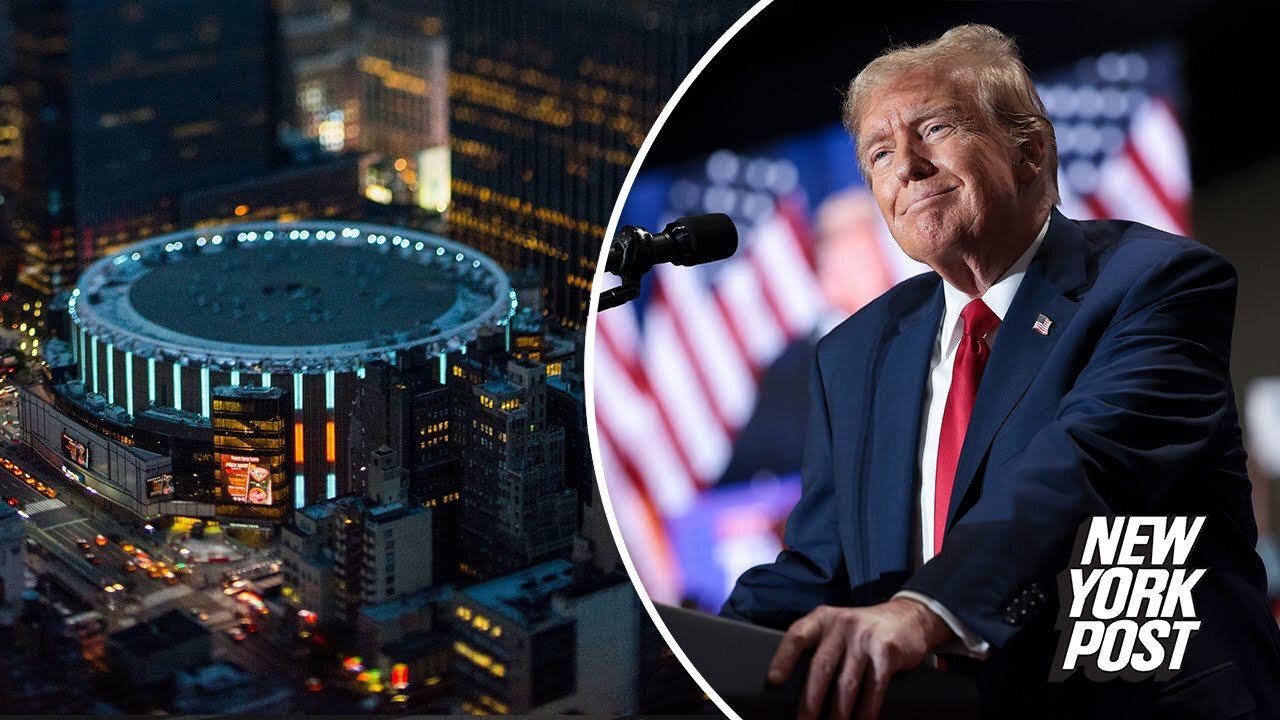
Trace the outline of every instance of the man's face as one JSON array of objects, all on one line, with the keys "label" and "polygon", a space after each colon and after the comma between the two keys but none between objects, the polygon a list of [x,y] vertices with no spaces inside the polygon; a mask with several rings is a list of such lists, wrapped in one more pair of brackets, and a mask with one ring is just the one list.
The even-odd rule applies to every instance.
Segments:
[{"label": "man's face", "polygon": [[935,267],[953,260],[957,252],[980,253],[1009,233],[1018,212],[1018,182],[1014,173],[1020,157],[978,113],[970,91],[942,73],[916,73],[894,78],[875,94],[858,129],[860,161],[866,166],[869,184],[893,237],[910,257]]}]

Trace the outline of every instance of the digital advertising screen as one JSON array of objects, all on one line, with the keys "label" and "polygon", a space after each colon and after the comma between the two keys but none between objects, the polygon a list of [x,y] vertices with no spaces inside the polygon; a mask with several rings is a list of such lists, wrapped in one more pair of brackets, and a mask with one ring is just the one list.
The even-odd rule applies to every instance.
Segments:
[{"label": "digital advertising screen", "polygon": [[167,473],[156,477],[146,479],[147,497],[151,499],[172,497],[174,493],[173,477],[172,474]]},{"label": "digital advertising screen", "polygon": [[269,468],[259,465],[260,457],[223,454],[220,459],[227,491],[234,502],[256,505],[271,505],[272,497]]},{"label": "digital advertising screen", "polygon": [[88,446],[84,443],[73,438],[64,431],[61,436],[62,444],[62,449],[64,456],[72,462],[84,467],[88,467],[89,463],[89,453]]}]

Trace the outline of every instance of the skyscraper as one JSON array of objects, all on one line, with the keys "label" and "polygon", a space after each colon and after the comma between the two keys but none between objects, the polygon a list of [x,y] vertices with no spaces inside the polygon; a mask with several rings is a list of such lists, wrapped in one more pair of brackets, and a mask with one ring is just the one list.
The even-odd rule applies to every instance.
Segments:
[{"label": "skyscraper", "polygon": [[178,194],[259,174],[270,168],[274,144],[273,81],[270,69],[270,17],[264,0],[213,0],[196,4],[148,0],[47,0],[14,4],[13,82],[21,99],[23,156],[13,215],[14,235],[23,248],[21,281],[40,297],[71,286],[79,269],[104,252],[140,238],[175,229]]},{"label": "skyscraper", "polygon": [[18,281],[37,297],[45,297],[53,290],[73,283],[77,270],[76,256],[70,119],[68,14],[65,2],[14,3],[13,7],[12,62],[12,83],[17,95],[18,122],[8,126],[19,130],[17,159],[10,181],[7,215],[11,222],[13,237],[22,249]]},{"label": "skyscraper", "polygon": [[530,265],[537,270],[544,287],[547,314],[559,325],[579,329],[585,325],[592,278],[614,200],[636,153],[663,104],[699,56],[748,4],[690,0],[626,0],[606,4],[581,0],[516,0],[500,3],[457,1],[452,7],[450,34],[456,41],[451,53],[451,115],[453,194],[449,221],[455,235],[494,257],[511,269]]}]

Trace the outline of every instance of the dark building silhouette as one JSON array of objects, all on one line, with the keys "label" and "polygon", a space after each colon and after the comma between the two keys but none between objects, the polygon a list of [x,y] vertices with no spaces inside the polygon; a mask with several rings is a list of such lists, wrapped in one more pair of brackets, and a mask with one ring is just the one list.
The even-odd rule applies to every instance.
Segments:
[{"label": "dark building silhouette", "polygon": [[576,493],[564,482],[564,429],[550,424],[547,419],[546,367],[539,362],[511,360],[505,376],[472,387],[464,426],[465,444],[461,458],[464,482],[460,523],[460,548],[467,571],[476,577],[488,578],[548,559],[570,556],[576,525]]},{"label": "dark building silhouette", "polygon": [[23,156],[12,221],[15,236],[22,249],[21,281],[40,297],[70,286],[85,264],[102,254],[141,238],[175,229],[180,194],[266,172],[271,165],[274,143],[270,13],[264,0],[213,0],[196,4],[160,0],[47,0],[14,4],[13,83],[21,99]]}]

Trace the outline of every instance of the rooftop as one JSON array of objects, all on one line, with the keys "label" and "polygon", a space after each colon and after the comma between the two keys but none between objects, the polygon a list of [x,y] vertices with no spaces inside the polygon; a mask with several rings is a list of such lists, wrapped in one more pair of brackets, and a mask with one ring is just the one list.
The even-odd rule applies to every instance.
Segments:
[{"label": "rooftop", "polygon": [[258,372],[312,372],[355,369],[371,361],[389,359],[395,352],[420,347],[432,354],[452,350],[476,338],[480,331],[506,324],[515,307],[507,275],[493,260],[471,248],[436,235],[393,227],[325,221],[290,223],[254,223],[173,233],[143,241],[94,263],[82,276],[68,306],[73,320],[102,341],[141,356]]},{"label": "rooftop", "polygon": [[182,610],[173,609],[148,621],[114,633],[110,637],[110,641],[134,655],[142,657],[168,651],[177,644],[210,635],[209,631],[198,621]]},{"label": "rooftop", "polygon": [[568,560],[558,559],[545,562],[500,578],[477,584],[460,591],[469,599],[527,627],[538,625],[547,619],[551,596],[569,586],[573,579],[573,566]]},{"label": "rooftop", "polygon": [[366,605],[361,610],[361,614],[377,622],[388,622],[404,615],[429,609],[434,603],[444,600],[452,595],[454,589],[452,585],[442,584],[407,595],[397,600],[382,603]]}]

